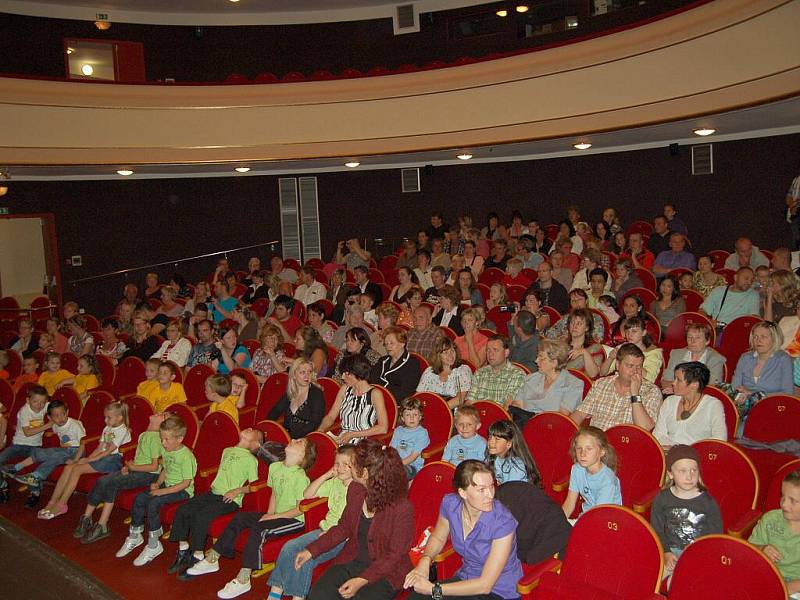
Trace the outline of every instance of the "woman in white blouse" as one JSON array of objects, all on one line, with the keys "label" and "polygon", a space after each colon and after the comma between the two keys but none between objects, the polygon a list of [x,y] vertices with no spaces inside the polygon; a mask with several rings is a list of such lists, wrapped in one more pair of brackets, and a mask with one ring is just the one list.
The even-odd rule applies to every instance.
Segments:
[{"label": "woman in white blouse", "polygon": [[653,434],[665,449],[677,444],[691,445],[700,440],[709,439],[728,440],[723,406],[718,399],[702,393],[709,381],[710,371],[705,364],[694,361],[678,365],[675,369],[675,377],[673,385],[674,394],[664,400],[659,412]]},{"label": "woman in white blouse", "polygon": [[441,336],[434,345],[433,351],[428,358],[430,366],[423,373],[417,387],[417,392],[430,392],[438,394],[445,398],[452,409],[462,405],[471,387],[472,372],[469,367],[461,363],[458,359],[457,351],[452,340],[445,336]]},{"label": "woman in white blouse", "polygon": [[163,342],[159,350],[152,355],[152,358],[158,359],[162,361],[172,361],[179,367],[185,367],[192,349],[192,344],[188,339],[182,336],[182,329],[179,320],[172,320],[167,325],[166,330],[167,340]]}]

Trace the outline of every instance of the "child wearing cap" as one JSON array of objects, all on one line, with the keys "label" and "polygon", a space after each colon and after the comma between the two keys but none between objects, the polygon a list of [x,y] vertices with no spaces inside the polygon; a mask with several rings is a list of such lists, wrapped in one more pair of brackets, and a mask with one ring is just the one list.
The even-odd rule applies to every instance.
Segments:
[{"label": "child wearing cap", "polygon": [[687,546],[702,536],[723,533],[722,517],[718,504],[708,493],[702,482],[699,457],[696,450],[691,446],[679,444],[672,446],[666,456],[666,475],[664,487],[654,500],[652,507],[650,521],[664,548],[664,577],[670,577],[681,554]]}]

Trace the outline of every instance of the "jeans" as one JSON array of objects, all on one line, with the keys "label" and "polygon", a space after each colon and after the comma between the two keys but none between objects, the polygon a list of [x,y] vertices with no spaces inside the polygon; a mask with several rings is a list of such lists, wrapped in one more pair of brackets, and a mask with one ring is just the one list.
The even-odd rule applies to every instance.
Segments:
[{"label": "jeans", "polygon": [[217,517],[234,512],[240,508],[236,502],[223,502],[223,496],[207,492],[191,499],[177,509],[171,528],[170,541],[175,542],[189,541],[191,551],[199,551],[205,548],[208,531],[212,523]]},{"label": "jeans", "polygon": [[88,505],[96,506],[102,503],[114,503],[119,491],[144,487],[148,487],[158,479],[158,473],[134,472],[130,472],[126,475],[119,471],[105,475],[97,480],[88,497]]},{"label": "jeans", "polygon": [[152,496],[149,489],[137,495],[134,501],[131,512],[131,529],[141,529],[144,525],[145,515],[147,516],[148,524],[148,531],[157,531],[161,529],[160,512],[164,506],[189,498],[188,492],[184,490],[160,496]]},{"label": "jeans", "polygon": [[[358,576],[364,571],[364,565],[355,561],[349,563],[333,565],[324,573],[310,591],[308,600],[341,600],[338,588],[348,580]],[[385,578],[365,585],[352,597],[356,600],[392,600],[397,593]]]},{"label": "jeans", "polygon": [[304,529],[304,523],[296,519],[286,518],[280,518],[261,521],[265,513],[253,512],[238,512],[233,518],[218,539],[212,548],[224,557],[233,557],[235,553],[235,544],[237,539],[242,532],[249,530],[248,537],[242,555],[242,567],[257,570],[262,567],[262,545],[270,537],[278,537],[300,532]]},{"label": "jeans", "polygon": [[11,444],[1,451],[0,452],[0,466],[8,463],[15,459],[23,460],[30,457],[34,451],[42,447],[16,444]]},{"label": "jeans", "polygon": [[38,466],[32,474],[42,481],[46,480],[51,473],[59,466],[64,464],[75,456],[79,447],[72,447],[62,448],[64,447],[40,448],[36,447],[30,457],[35,463],[39,463]]},{"label": "jeans", "polygon": [[277,586],[281,588],[284,596],[306,597],[310,590],[313,572],[316,566],[338,556],[346,542],[342,542],[332,549],[306,562],[299,570],[295,570],[294,564],[296,555],[321,536],[322,531],[318,529],[286,542],[279,555],[268,582],[268,587]]}]

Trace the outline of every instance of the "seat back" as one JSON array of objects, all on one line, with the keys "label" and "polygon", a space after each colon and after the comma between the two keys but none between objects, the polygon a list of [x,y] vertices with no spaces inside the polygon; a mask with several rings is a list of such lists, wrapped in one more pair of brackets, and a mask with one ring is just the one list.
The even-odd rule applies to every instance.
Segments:
[{"label": "seat back", "polygon": [[61,355],[61,368],[70,372],[70,373],[77,374],[77,365],[79,357],[75,354],[71,352],[66,352]]},{"label": "seat back", "polygon": [[453,413],[442,396],[429,392],[417,392],[413,397],[419,399],[422,405],[423,425],[428,433],[430,440],[430,447],[440,446],[447,443],[453,431]]},{"label": "seat back", "polygon": [[541,475],[544,491],[551,496],[553,492],[552,487],[553,483],[568,479],[573,462],[569,454],[569,448],[573,437],[578,431],[577,425],[567,416],[557,412],[544,412],[537,415],[527,422],[523,430],[523,435]]},{"label": "seat back", "polygon": [[583,398],[585,398],[589,392],[592,386],[592,379],[587,375],[581,371],[574,369],[568,369],[568,372],[575,377],[582,381],[583,385]]},{"label": "seat back", "polygon": [[612,426],[606,432],[609,441],[616,451],[618,458],[617,476],[619,477],[624,505],[633,508],[635,504],[641,504],[659,490],[663,482],[665,474],[665,460],[663,451],[659,443],[652,434],[644,429],[632,424]]},{"label": "seat back", "polygon": [[409,352],[409,356],[416,358],[419,364],[419,369],[421,374],[429,365],[427,358],[418,353],[414,352]]},{"label": "seat back", "polygon": [[542,311],[548,315],[550,319],[550,323],[554,325],[556,323],[561,319],[561,313],[556,309],[552,307],[548,306],[541,306]]},{"label": "seat back", "polygon": [[667,353],[673,349],[686,347],[686,327],[690,324],[706,325],[712,333],[712,338],[710,342],[710,346],[714,346],[715,340],[715,330],[710,321],[705,315],[695,312],[684,312],[674,317],[670,322],[663,334],[663,339],[661,345]]},{"label": "seat back", "polygon": [[621,301],[630,296],[637,296],[642,302],[645,308],[648,309],[650,305],[656,298],[656,293],[649,288],[639,287],[629,289],[623,296]]},{"label": "seat back", "polygon": [[724,265],[727,259],[730,255],[730,252],[723,250],[712,250],[708,252],[707,251],[707,255],[712,258],[713,266],[713,270],[718,270],[724,268]]},{"label": "seat back", "polygon": [[105,407],[114,402],[115,398],[108,392],[104,391],[96,391],[90,393],[88,398],[80,413],[79,419],[84,427],[87,437],[95,437],[100,435],[105,425],[105,420],[104,411]]},{"label": "seat back", "polygon": [[102,354],[96,354],[95,356],[97,365],[101,375],[101,383],[104,388],[113,389],[116,372],[116,367],[109,356]]},{"label": "seat back", "polygon": [[663,572],[662,546],[657,536],[643,518],[626,507],[601,505],[587,511],[579,518],[572,531],[560,575],[574,583],[590,586],[622,598],[647,598],[658,590]]},{"label": "seat back", "polygon": [[737,408],[733,400],[722,390],[714,386],[705,386],[703,393],[716,398],[722,405],[724,412],[726,424],[727,440],[731,441],[735,439],[739,423],[739,416]]},{"label": "seat back", "polygon": [[80,397],[76,390],[72,387],[63,387],[56,390],[54,394],[51,396],[51,400],[59,400],[65,403],[68,409],[69,415],[76,419],[81,414],[82,404]]},{"label": "seat back", "polygon": [[214,370],[208,365],[202,363],[191,368],[186,374],[183,385],[187,398],[187,403],[191,406],[196,406],[204,404],[208,402],[205,394],[205,382],[207,378],[214,374]]},{"label": "seat back", "polygon": [[685,302],[686,310],[690,312],[697,312],[704,301],[704,297],[697,291],[688,289],[684,289],[680,292]]},{"label": "seat back", "polygon": [[449,463],[441,461],[436,461],[425,465],[415,476],[409,489],[408,498],[414,507],[415,519],[415,541],[426,527],[433,527],[437,522],[441,501],[444,495],[453,491],[453,479],[455,467]]},{"label": "seat back", "polygon": [[776,394],[764,397],[752,407],[744,426],[744,437],[763,442],[772,442],[800,438],[800,398],[792,396]]},{"label": "seat back", "polygon": [[265,420],[270,411],[280,399],[286,391],[288,384],[288,373],[276,373],[267,378],[267,379],[261,387],[258,400],[255,418],[256,422]]},{"label": "seat back", "polygon": [[335,401],[337,395],[341,386],[337,381],[329,377],[322,377],[317,379],[317,384],[321,386],[322,388],[326,409],[326,413],[330,411]]},{"label": "seat back", "polygon": [[288,444],[291,439],[287,431],[283,426],[276,422],[271,420],[260,420],[253,427],[263,432],[265,441],[277,442],[284,445]]},{"label": "seat back", "polygon": [[760,317],[753,315],[746,315],[737,318],[728,323],[724,329],[719,344],[719,351],[734,365],[741,355],[749,349],[749,338],[752,327],[762,321]]},{"label": "seat back", "polygon": [[181,403],[175,403],[168,407],[167,412],[179,417],[183,420],[187,428],[187,432],[184,438],[184,445],[192,449],[195,448],[198,442],[200,423],[195,413],[187,404]]},{"label": "seat back", "polygon": [[0,403],[5,409],[7,415],[9,414],[14,403],[14,392],[10,383],[5,379],[0,379]]},{"label": "seat back", "polygon": [[217,411],[206,416],[200,426],[194,453],[197,461],[198,471],[219,466],[223,450],[228,447],[237,445],[239,438],[239,428],[228,413]]},{"label": "seat back", "polygon": [[502,311],[500,306],[496,306],[489,310],[486,315],[486,319],[494,323],[497,329],[497,333],[507,336],[508,334],[508,324],[513,317],[515,313]]},{"label": "seat back", "polygon": [[488,429],[495,421],[511,420],[510,414],[501,406],[491,401],[477,401],[472,406],[478,411],[480,418],[480,426],[477,432],[486,439],[488,436]]},{"label": "seat back", "polygon": [[484,270],[480,275],[478,279],[479,283],[489,286],[493,285],[495,283],[501,283],[505,277],[505,273],[501,269],[494,267],[489,267]]},{"label": "seat back", "polygon": [[[650,271],[646,269],[642,268],[635,268],[634,271],[639,278],[643,285],[643,287],[649,290],[655,294],[657,290],[657,281],[654,274]],[[649,305],[649,300],[645,303]]]},{"label": "seat back", "polygon": [[785,463],[773,476],[768,487],[764,500],[763,507],[763,513],[780,508],[781,490],[783,480],[788,474],[800,469],[800,459],[796,459]]},{"label": "seat back", "polygon": [[121,361],[117,367],[114,384],[114,388],[118,397],[135,394],[138,384],[145,380],[145,366],[143,361],[137,357],[127,357]]},{"label": "seat back", "polygon": [[724,535],[713,534],[705,536],[689,545],[682,554],[678,562],[672,579],[669,596],[670,600],[693,600],[702,598],[754,599],[787,598],[787,590],[784,581],[776,567],[768,560],[764,554],[743,540]]},{"label": "seat back", "polygon": [[700,456],[702,479],[710,494],[718,503],[726,530],[733,526],[739,518],[750,510],[755,509],[759,492],[759,479],[751,460],[738,448],[730,443],[717,440],[703,440],[693,445]]},{"label": "seat back", "polygon": [[321,476],[332,468],[334,464],[337,450],[336,442],[328,434],[317,432],[312,432],[305,437],[310,440],[315,444],[317,453],[315,462],[308,471],[308,477],[312,481]]},{"label": "seat back", "polygon": [[127,406],[132,440],[136,441],[140,434],[147,430],[150,418],[153,414],[153,406],[143,397],[133,395],[122,400]]},{"label": "seat back", "polygon": [[380,385],[372,385],[372,387],[381,391],[383,395],[385,407],[387,414],[387,420],[389,433],[396,426],[398,411],[397,402],[393,394],[386,388]]},{"label": "seat back", "polygon": [[9,374],[9,378],[13,380],[20,376],[22,372],[22,356],[16,351],[9,348],[6,352],[8,363],[5,368]]}]

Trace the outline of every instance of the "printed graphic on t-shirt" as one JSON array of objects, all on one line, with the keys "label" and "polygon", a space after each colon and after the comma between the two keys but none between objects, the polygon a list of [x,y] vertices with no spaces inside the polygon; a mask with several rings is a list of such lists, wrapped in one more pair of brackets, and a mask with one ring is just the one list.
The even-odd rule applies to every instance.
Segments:
[{"label": "printed graphic on t-shirt", "polygon": [[707,520],[707,515],[704,513],[697,513],[687,508],[682,508],[674,507],[668,511],[666,519],[666,528],[674,532],[684,545],[690,544],[701,535]]}]

